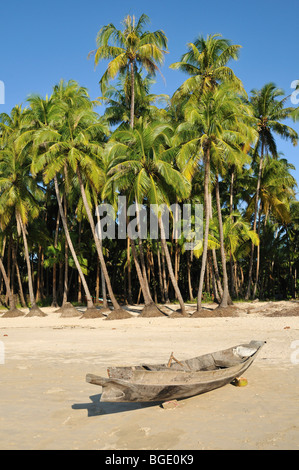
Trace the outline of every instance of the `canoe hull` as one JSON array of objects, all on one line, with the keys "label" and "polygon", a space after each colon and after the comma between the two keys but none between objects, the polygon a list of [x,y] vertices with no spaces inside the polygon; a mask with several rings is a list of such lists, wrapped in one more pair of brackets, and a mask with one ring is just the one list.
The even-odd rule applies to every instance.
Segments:
[{"label": "canoe hull", "polygon": [[[186,398],[205,393],[212,390],[222,387],[230,383],[236,378],[241,376],[251,365],[264,342],[253,342],[257,344],[256,351],[248,358],[230,366],[227,366],[213,370],[202,370],[194,371],[180,370],[168,368],[160,368],[163,366],[156,366],[157,370],[150,370],[130,368],[115,368],[114,375],[107,378],[101,377],[91,374],[87,374],[86,381],[92,384],[102,386],[103,389],[101,397],[101,402],[155,402]],[[129,378],[122,378],[127,377],[129,372]]]}]

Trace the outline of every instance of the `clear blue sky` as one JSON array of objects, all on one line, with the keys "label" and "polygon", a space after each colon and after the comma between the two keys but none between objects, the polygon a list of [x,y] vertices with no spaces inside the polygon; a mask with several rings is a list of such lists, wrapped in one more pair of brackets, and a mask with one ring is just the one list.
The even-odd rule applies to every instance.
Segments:
[{"label": "clear blue sky", "polygon": [[[51,94],[53,86],[62,78],[66,80],[75,79],[83,86],[87,87],[92,99],[100,95],[98,83],[106,64],[99,65],[95,70],[93,60],[87,60],[88,52],[95,48],[95,38],[98,31],[102,26],[111,22],[120,27],[121,20],[128,14],[133,14],[138,17],[144,12],[151,18],[150,30],[164,29],[169,41],[169,50],[162,71],[166,83],[158,76],[153,92],[172,94],[185,78],[180,72],[169,69],[169,65],[178,59],[186,50],[186,44],[194,40],[197,35],[219,33],[242,47],[239,61],[229,64],[243,82],[248,93],[254,88],[259,88],[271,80],[288,95],[292,92],[291,82],[299,78],[299,57],[298,38],[299,2],[295,0],[253,0],[249,2],[232,0],[215,0],[211,2],[200,0],[138,0],[54,0],[50,1],[26,0],[11,0],[1,5],[1,22],[0,33],[1,55],[0,79],[5,83],[5,104],[0,105],[0,112],[9,112],[15,104],[25,103],[27,95],[37,93],[42,95]],[[291,144],[278,140],[279,148],[290,162],[296,166],[294,174],[299,185],[299,146],[294,148]],[[299,123],[295,124],[290,122],[286,122],[299,132]]]}]

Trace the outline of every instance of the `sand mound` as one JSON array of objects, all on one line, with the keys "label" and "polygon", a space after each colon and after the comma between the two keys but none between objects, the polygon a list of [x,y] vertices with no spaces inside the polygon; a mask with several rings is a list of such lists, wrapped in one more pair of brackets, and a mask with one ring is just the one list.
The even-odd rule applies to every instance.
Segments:
[{"label": "sand mound", "polygon": [[211,318],[216,317],[214,318],[225,317],[238,317],[239,313],[238,309],[234,306],[229,306],[227,307],[216,307],[216,308],[212,310],[203,308],[194,312],[191,316],[191,317],[196,318]]},{"label": "sand mound", "polygon": [[69,302],[66,302],[65,305],[58,309],[55,313],[60,313],[60,317],[63,318],[75,317],[83,315]]},{"label": "sand mound", "polygon": [[95,307],[90,307],[92,308],[87,308],[87,309],[81,317],[82,319],[93,318],[104,318],[105,316],[102,311],[103,309],[98,309]]},{"label": "sand mound", "polygon": [[155,304],[151,304],[149,305],[145,305],[141,312],[139,316],[142,317],[146,318],[155,317],[162,317],[166,316]]},{"label": "sand mound", "polygon": [[295,316],[299,316],[299,306],[295,306],[294,308],[286,308],[279,310],[274,311],[274,312],[266,316],[270,317],[276,317]]},{"label": "sand mound", "polygon": [[132,318],[132,315],[128,312],[126,310],[119,308],[121,309],[114,310],[104,319],[107,320],[112,320],[125,319]]},{"label": "sand mound", "polygon": [[14,308],[14,309],[6,311],[2,316],[2,318],[13,318],[26,315],[23,312],[16,308]]},{"label": "sand mound", "polygon": [[168,315],[171,318],[190,318],[190,315],[187,311],[185,315],[183,314],[182,313],[181,309],[179,309],[175,311]]},{"label": "sand mound", "polygon": [[39,307],[35,306],[33,306],[25,316],[26,317],[33,317],[35,316],[40,317],[44,317],[48,315],[42,311]]}]

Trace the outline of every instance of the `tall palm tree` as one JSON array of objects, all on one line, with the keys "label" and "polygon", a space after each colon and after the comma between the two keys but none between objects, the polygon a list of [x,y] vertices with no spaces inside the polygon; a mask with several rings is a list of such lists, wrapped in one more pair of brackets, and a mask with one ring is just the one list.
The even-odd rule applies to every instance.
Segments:
[{"label": "tall palm tree", "polygon": [[[30,107],[26,113],[25,119],[27,126],[17,140],[17,145],[20,150],[30,145],[33,157],[31,167],[32,174],[37,175],[42,172],[46,164],[45,153],[47,149],[49,133],[54,133],[56,140],[58,134],[55,126],[60,127],[64,121],[63,114],[67,106],[66,102],[73,103],[75,107],[83,104],[86,100],[85,89],[80,90],[77,94],[77,84],[71,80],[66,86],[62,80],[54,89],[52,97],[44,99],[38,96],[33,96],[28,99]],[[89,309],[93,309],[93,301],[84,274],[82,270],[71,239],[63,206],[62,199],[59,188],[59,176],[55,173],[53,176],[54,187],[58,204],[59,211],[68,245],[70,249],[84,288],[87,301],[87,305]],[[61,166],[62,154],[57,162],[63,170],[64,178],[66,176],[64,161]],[[45,133],[48,133],[46,138]]]},{"label": "tall palm tree", "polygon": [[[6,289],[6,293],[9,300],[9,311],[4,314],[3,317],[9,316],[10,317],[21,316],[25,315],[20,310],[16,308],[16,304],[15,300],[11,286],[10,279],[7,273],[3,262],[3,258],[5,249],[6,240],[6,236],[5,232],[2,231],[1,235],[0,236],[0,248],[1,252],[0,257],[0,271],[4,280],[5,285]],[[0,222],[0,227],[1,225],[1,220]]]},{"label": "tall palm tree", "polygon": [[12,110],[11,116],[9,118],[2,116],[2,128],[6,134],[5,139],[5,144],[0,152],[0,215],[2,228],[5,228],[11,222],[15,223],[18,231],[18,235],[22,235],[24,246],[24,251],[28,274],[28,284],[31,307],[30,311],[27,315],[37,315],[41,316],[45,315],[36,305],[35,297],[33,287],[31,265],[27,238],[28,234],[27,228],[30,221],[38,216],[40,209],[40,204],[44,195],[42,189],[40,189],[30,173],[31,157],[25,149],[19,150],[16,141],[22,131],[22,111],[19,107]]},{"label": "tall palm tree", "polygon": [[[114,140],[121,142],[114,145],[118,150],[118,157],[113,161],[110,172],[112,176],[108,186],[112,183],[121,190],[126,192],[129,203],[142,204],[146,201],[155,207],[165,204],[170,207],[171,201],[175,203],[175,195],[179,198],[187,197],[190,191],[190,186],[187,180],[174,166],[175,151],[172,147],[171,136],[173,132],[169,124],[152,123],[141,119],[133,130],[123,130],[115,133]],[[165,255],[169,274],[176,294],[180,304],[182,315],[186,314],[185,308],[182,296],[175,277],[166,240],[165,228],[162,219],[162,214],[160,209],[157,214],[161,237],[161,242]],[[144,295],[146,306],[153,303],[146,280],[146,274],[139,278]],[[142,249],[140,242],[138,246]],[[134,243],[132,247],[134,252]]]},{"label": "tall palm tree", "polygon": [[221,83],[228,83],[240,92],[245,93],[243,87],[241,80],[236,77],[233,71],[227,64],[230,60],[237,60],[241,46],[232,44],[229,40],[224,38],[219,34],[213,35],[209,35],[205,38],[200,35],[194,42],[188,44],[188,51],[182,55],[181,60],[170,65],[170,68],[178,70],[190,75],[173,95],[173,101],[176,102],[184,100],[194,94],[198,97],[206,90],[215,88]]},{"label": "tall palm tree", "polygon": [[[274,157],[278,156],[277,148],[275,140],[275,134],[287,140],[291,141],[293,145],[297,145],[298,136],[295,130],[281,122],[291,115],[295,108],[285,107],[287,97],[280,99],[284,94],[283,90],[276,87],[274,83],[271,82],[266,84],[259,90],[254,89],[251,93],[250,104],[252,108],[256,129],[258,133],[258,138],[253,155],[258,164],[256,190],[255,207],[253,221],[253,230],[256,231],[257,227],[258,209],[260,197],[260,188],[265,155],[269,153]],[[246,301],[250,298],[252,282],[254,251],[254,244],[252,244],[249,264],[248,281],[247,289],[245,297]]]},{"label": "tall palm tree", "polygon": [[[200,101],[194,96],[189,99],[184,109],[186,122],[179,125],[177,131],[182,134],[186,141],[181,147],[179,161],[181,166],[189,167],[189,172],[196,171],[196,166],[201,158],[203,159],[204,167],[204,199],[205,227],[200,278],[199,283],[197,302],[197,311],[200,312],[201,307],[204,277],[206,268],[209,234],[211,190],[210,186],[211,178],[211,164],[215,171],[216,180],[216,199],[219,224],[220,244],[224,286],[220,307],[227,307],[229,300],[228,279],[226,271],[226,260],[224,246],[221,207],[218,180],[218,175],[222,173],[223,163],[242,154],[243,144],[253,137],[248,126],[244,120],[247,116],[247,110],[238,96],[228,85],[222,85],[217,88],[209,88],[202,93]],[[189,133],[189,141],[184,135]]]},{"label": "tall palm tree", "polygon": [[[111,125],[116,125],[130,123],[131,88],[127,86],[126,79],[121,76],[116,86],[109,85],[105,91],[104,96],[99,98],[106,106],[105,112],[104,116]],[[153,120],[159,119],[164,110],[155,106],[169,102],[169,95],[161,94],[158,95],[150,93],[150,87],[154,82],[153,78],[147,75],[144,78],[138,71],[135,75],[135,85],[134,83],[135,97],[134,110],[135,118],[138,119],[142,116],[148,116]]]},{"label": "tall palm tree", "polygon": [[[260,201],[257,220],[257,232],[259,236],[262,232],[262,228],[265,227],[267,220],[271,217],[272,221],[284,225],[291,223],[290,205],[295,198],[296,181],[289,171],[295,168],[289,164],[285,158],[274,158],[267,155],[264,161],[266,162],[262,173],[259,191]],[[253,292],[253,296],[256,295],[259,278],[260,260],[260,250],[265,248],[263,243],[262,247],[258,246],[257,249],[256,272]],[[254,211],[255,207],[256,193],[255,191],[247,209],[247,216]],[[264,216],[264,220],[262,224],[262,216]]]},{"label": "tall palm tree", "polygon": [[111,23],[101,28],[96,36],[97,48],[88,55],[94,55],[94,61],[96,66],[102,58],[110,60],[106,71],[101,78],[100,82],[102,93],[104,93],[108,82],[119,74],[126,79],[130,87],[130,126],[134,126],[135,86],[135,76],[138,71],[138,66],[145,69],[150,76],[154,76],[163,62],[165,53],[167,48],[167,39],[165,33],[160,30],[152,32],[143,29],[149,21],[148,15],[142,14],[138,20],[133,16],[127,15],[123,22],[123,29],[119,30]]},{"label": "tall palm tree", "polygon": [[[85,188],[84,177],[90,183],[99,187],[102,177],[99,161],[99,143],[107,131],[107,127],[93,111],[93,106],[85,90],[81,89],[77,83],[69,84],[74,93],[71,100],[68,99],[68,85],[65,86],[64,98],[61,98],[61,84],[53,96],[53,106],[58,107],[57,120],[52,123],[55,130],[43,128],[36,134],[40,144],[47,144],[47,149],[38,160],[36,169],[45,163],[44,174],[46,183],[53,179],[57,196],[62,221],[71,251],[78,270],[80,272],[80,264],[71,245],[70,237],[68,233],[67,226],[60,199],[58,188],[57,174],[66,167],[77,176],[83,203],[91,229],[110,297],[115,310],[123,315],[127,313],[121,309],[112,289],[100,242],[96,234],[96,230]],[[88,315],[91,315],[92,305],[89,298],[89,308]],[[80,274],[83,284],[86,288],[84,277]]]}]

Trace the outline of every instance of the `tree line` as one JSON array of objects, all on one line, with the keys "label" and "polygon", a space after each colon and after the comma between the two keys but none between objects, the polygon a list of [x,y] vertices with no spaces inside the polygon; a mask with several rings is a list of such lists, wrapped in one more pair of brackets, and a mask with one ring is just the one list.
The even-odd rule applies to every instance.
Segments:
[{"label": "tree line", "polygon": [[[186,315],[186,302],[196,303],[196,314],[201,314],[203,302],[216,301],[220,309],[229,308],[234,300],[295,298],[298,287],[299,206],[296,196],[297,185],[292,173],[293,167],[277,146],[278,137],[297,145],[298,135],[286,122],[298,120],[298,109],[287,104],[289,97],[272,82],[247,94],[241,81],[228,64],[238,59],[240,47],[218,34],[197,37],[180,59],[169,67],[183,73],[186,78],[172,96],[152,94],[151,89],[168,49],[168,39],[162,30],[152,32],[147,29],[149,18],[143,14],[138,18],[127,16],[119,30],[112,23],[101,28],[97,36],[96,49],[89,54],[96,66],[104,60],[109,64],[100,80],[101,97],[92,101],[86,88],[74,81],[61,81],[54,86],[50,96],[31,95],[24,105],[16,105],[10,112],[0,114],[0,302],[9,308],[10,315],[20,315],[19,305],[30,308],[28,315],[44,315],[39,306],[48,305],[71,309],[70,302],[87,305],[86,316],[99,316],[112,310],[115,318],[130,315],[121,307],[125,304],[143,303],[142,316],[162,315],[158,304],[178,301],[182,317]],[[204,205],[203,239],[190,250],[186,249],[186,236],[174,237],[178,222],[172,213],[170,235],[167,240],[161,212],[157,213],[159,236],[155,241],[150,238],[101,239],[96,230],[99,219],[95,209],[101,202],[116,206],[119,195],[126,197],[127,205],[135,204],[138,211],[151,205]],[[97,113],[99,104],[104,105],[104,114]],[[95,309],[101,298],[102,310]]]}]

